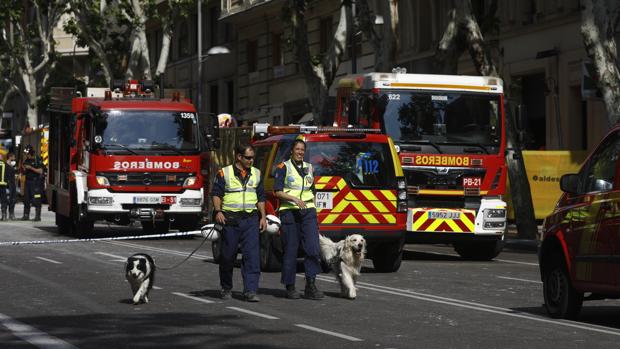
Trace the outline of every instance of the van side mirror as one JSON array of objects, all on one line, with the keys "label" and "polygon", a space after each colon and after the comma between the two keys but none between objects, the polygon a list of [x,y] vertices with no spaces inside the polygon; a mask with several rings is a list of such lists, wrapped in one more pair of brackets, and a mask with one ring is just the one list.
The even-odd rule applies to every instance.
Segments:
[{"label": "van side mirror", "polygon": [[560,187],[562,191],[567,193],[574,194],[578,194],[579,192],[579,176],[576,174],[566,174],[561,177],[560,182]]}]

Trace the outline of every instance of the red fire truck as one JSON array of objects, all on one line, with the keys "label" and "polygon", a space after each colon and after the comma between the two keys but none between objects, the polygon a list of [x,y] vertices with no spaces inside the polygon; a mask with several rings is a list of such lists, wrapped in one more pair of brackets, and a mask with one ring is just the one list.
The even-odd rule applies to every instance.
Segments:
[{"label": "red fire truck", "polygon": [[171,227],[189,231],[198,224],[203,214],[207,181],[201,170],[208,159],[201,157],[201,150],[208,146],[205,137],[201,132],[199,118],[193,105],[176,93],[171,99],[157,98],[152,93],[154,87],[152,81],[115,81],[111,90],[95,92],[89,90],[86,97],[78,97],[72,88],[53,88],[50,106],[48,197],[50,210],[56,212],[56,223],[61,231],[85,237],[92,232],[94,221],[103,220],[118,224],[128,224],[133,221],[140,221],[144,231],[165,232]]},{"label": "red fire truck", "polygon": [[505,161],[505,128],[503,81],[495,77],[407,74],[397,68],[394,73],[372,73],[344,77],[339,81],[335,124],[340,126],[355,125],[380,129],[394,140],[407,181],[408,200],[407,241],[417,243],[451,243],[463,258],[487,260],[493,258],[501,252],[506,224],[506,204],[503,199],[507,171]]}]

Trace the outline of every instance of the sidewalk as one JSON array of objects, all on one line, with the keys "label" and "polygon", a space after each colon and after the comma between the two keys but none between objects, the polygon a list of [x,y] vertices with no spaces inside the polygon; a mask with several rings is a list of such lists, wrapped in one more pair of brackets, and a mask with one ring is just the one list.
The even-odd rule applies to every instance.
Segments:
[{"label": "sidewalk", "polygon": [[[518,237],[517,229],[515,224],[509,224],[507,228],[505,240],[505,249],[520,251],[529,252],[537,252],[538,250],[539,241],[535,239],[522,239]],[[543,227],[538,226],[539,231]]]}]

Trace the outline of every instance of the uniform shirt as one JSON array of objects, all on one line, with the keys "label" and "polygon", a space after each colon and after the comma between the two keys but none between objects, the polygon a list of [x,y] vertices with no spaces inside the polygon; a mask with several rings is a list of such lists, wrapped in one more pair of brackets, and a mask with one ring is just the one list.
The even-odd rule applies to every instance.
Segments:
[{"label": "uniform shirt", "polygon": [[[32,158],[34,159],[27,159],[22,163],[25,165],[29,165],[33,167],[34,168],[39,169],[43,167],[41,162],[36,159]],[[29,169],[27,169],[25,173],[26,179],[27,180],[34,180],[38,179],[43,175],[38,173],[37,173]]]},{"label": "uniform shirt", "polygon": [[[274,191],[283,191],[284,189],[285,181],[287,173],[287,169],[285,164],[282,162],[276,166],[274,177]],[[301,177],[304,178],[307,174],[308,169],[304,167],[303,172],[300,164],[299,167],[292,159],[291,161]],[[311,189],[314,193],[314,182],[311,187]]]},{"label": "uniform shirt", "polygon": [[15,187],[15,178],[16,172],[15,168],[7,163],[6,162],[5,171],[5,182],[7,182],[7,185],[12,188]]},{"label": "uniform shirt", "polygon": [[[221,169],[216,176],[211,193],[212,196],[223,198],[225,194],[225,184],[224,173]],[[251,172],[244,171],[242,172],[237,166],[233,165],[233,173],[242,183],[246,183],[251,176]],[[263,184],[263,180],[262,175],[260,181],[256,189],[257,198],[258,202],[265,202],[265,196]]]}]

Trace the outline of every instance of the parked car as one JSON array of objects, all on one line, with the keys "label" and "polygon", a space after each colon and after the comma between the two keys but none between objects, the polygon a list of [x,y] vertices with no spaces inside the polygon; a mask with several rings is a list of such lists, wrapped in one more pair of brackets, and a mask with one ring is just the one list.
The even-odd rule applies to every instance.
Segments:
[{"label": "parked car", "polygon": [[561,177],[560,186],[564,193],[560,198],[553,213],[546,218],[543,227],[541,247],[539,251],[539,262],[546,310],[554,318],[574,318],[578,316],[584,300],[590,300],[620,297],[620,164],[618,160],[620,152],[620,123],[607,135],[585,161],[578,174],[568,174]]}]

